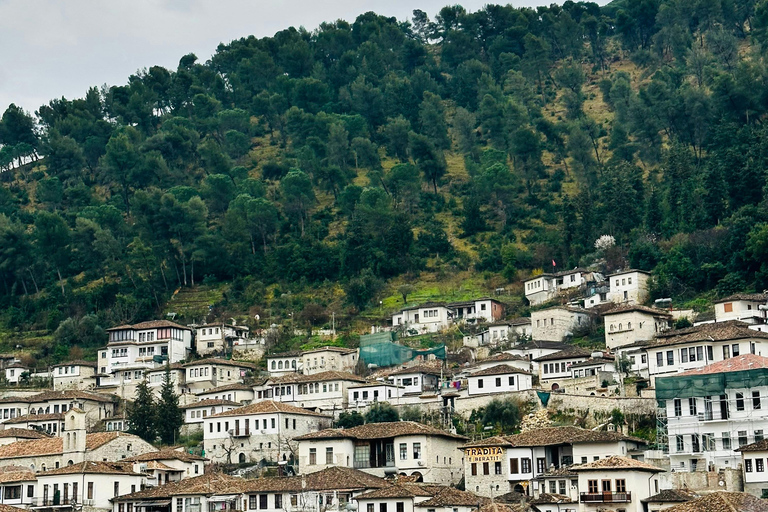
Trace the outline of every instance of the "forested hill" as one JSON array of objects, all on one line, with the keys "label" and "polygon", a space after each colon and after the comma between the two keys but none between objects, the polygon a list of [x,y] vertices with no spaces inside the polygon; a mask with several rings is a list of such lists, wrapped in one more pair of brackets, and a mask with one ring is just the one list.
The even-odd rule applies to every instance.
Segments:
[{"label": "forested hill", "polygon": [[[350,326],[359,312],[388,313],[378,302],[399,290],[417,294],[426,275],[431,283],[456,276],[483,289],[516,285],[534,270],[596,264],[603,273],[629,266],[655,271],[654,295],[682,301],[768,286],[768,213],[765,196],[768,138],[763,121],[768,107],[768,70],[763,56],[768,38],[768,3],[745,0],[618,0],[606,6],[570,2],[534,10],[492,5],[472,14],[457,6],[445,7],[432,19],[418,10],[409,22],[367,13],[353,21],[327,22],[312,32],[290,28],[266,38],[248,37],[219,46],[208,63],[186,54],[174,71],[154,66],[131,75],[125,85],[91,89],[80,99],[55,99],[31,115],[11,105],[0,121],[0,274],[1,348],[28,342],[39,358],[64,359],[71,343],[91,348],[104,342],[102,329],[113,324],[164,316],[172,294],[203,288],[214,295],[212,317],[243,316],[322,323],[333,307],[339,321]],[[596,239],[612,235],[616,246],[595,248]],[[39,342],[58,328],[57,343]]]}]

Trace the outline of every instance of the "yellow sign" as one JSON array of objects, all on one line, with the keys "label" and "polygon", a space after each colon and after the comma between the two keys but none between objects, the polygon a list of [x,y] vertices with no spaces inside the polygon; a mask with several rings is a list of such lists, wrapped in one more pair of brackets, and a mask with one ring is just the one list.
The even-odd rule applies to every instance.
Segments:
[{"label": "yellow sign", "polygon": [[499,447],[481,447],[477,448],[466,448],[466,458],[469,463],[486,462],[493,462],[502,461],[504,454],[504,450]]}]

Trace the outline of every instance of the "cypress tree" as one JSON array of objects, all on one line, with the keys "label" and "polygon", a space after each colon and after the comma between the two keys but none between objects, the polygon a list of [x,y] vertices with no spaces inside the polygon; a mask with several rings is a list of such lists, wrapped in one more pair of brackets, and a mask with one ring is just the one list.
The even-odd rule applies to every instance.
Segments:
[{"label": "cypress tree", "polygon": [[145,379],[137,385],[134,403],[129,407],[128,416],[130,424],[129,432],[138,436],[148,442],[154,442],[157,433],[155,423],[155,401]]},{"label": "cypress tree", "polygon": [[178,435],[183,422],[183,413],[179,406],[179,397],[175,392],[173,384],[171,381],[170,366],[166,363],[164,379],[161,388],[160,399],[157,405],[156,424],[156,430],[162,443],[168,445],[174,444]]}]

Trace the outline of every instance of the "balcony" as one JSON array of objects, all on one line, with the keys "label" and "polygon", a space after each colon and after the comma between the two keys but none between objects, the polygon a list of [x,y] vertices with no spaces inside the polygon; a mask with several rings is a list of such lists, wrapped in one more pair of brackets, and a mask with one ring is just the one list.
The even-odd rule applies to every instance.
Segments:
[{"label": "balcony", "polygon": [[227,432],[234,438],[246,437],[250,437],[250,433],[249,429],[232,429]]},{"label": "balcony", "polygon": [[580,493],[580,503],[627,503],[631,502],[631,492],[603,492],[601,493]]}]

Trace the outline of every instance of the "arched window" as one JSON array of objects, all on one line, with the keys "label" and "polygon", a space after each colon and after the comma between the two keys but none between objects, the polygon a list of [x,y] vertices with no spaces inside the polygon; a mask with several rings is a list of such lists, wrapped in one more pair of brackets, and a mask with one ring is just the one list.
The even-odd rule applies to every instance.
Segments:
[{"label": "arched window", "polygon": [[67,465],[67,466],[71,466],[73,465],[73,461],[72,460],[68,460]]},{"label": "arched window", "polygon": [[610,331],[614,331],[615,328],[614,324],[611,324],[610,327]]},{"label": "arched window", "polygon": [[271,364],[272,371],[273,370],[277,369],[276,368],[276,362],[273,360]]},{"label": "arched window", "polygon": [[622,325],[620,322],[618,325],[618,330],[621,331],[622,329]]},{"label": "arched window", "polygon": [[278,364],[278,369],[283,369],[283,361],[279,361]]},{"label": "arched window", "polygon": [[296,367],[296,360],[293,360],[291,363],[292,370],[293,369],[297,368]]},{"label": "arched window", "polygon": [[285,369],[289,369],[290,368],[290,364],[288,360],[286,360],[285,363],[284,367]]},{"label": "arched window", "polygon": [[70,433],[67,433],[66,438],[66,449],[69,449],[71,440],[70,439]]},{"label": "arched window", "polygon": [[628,322],[627,329],[631,329],[631,322]]}]

